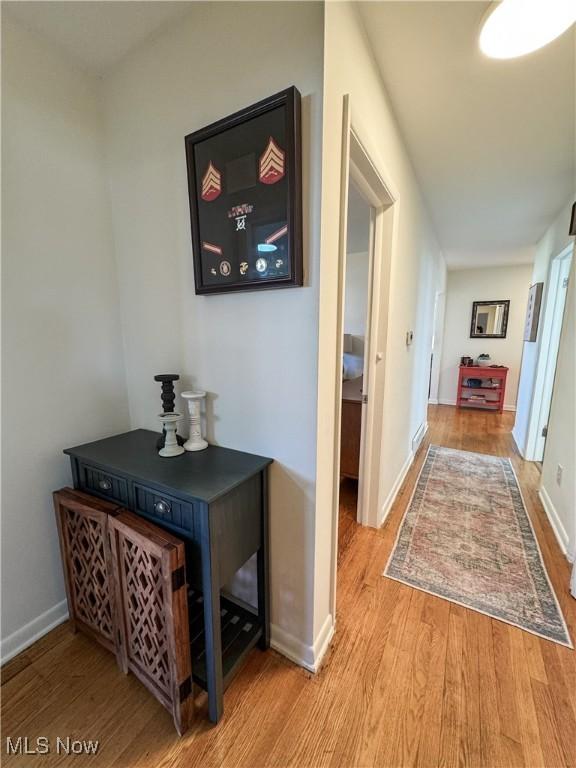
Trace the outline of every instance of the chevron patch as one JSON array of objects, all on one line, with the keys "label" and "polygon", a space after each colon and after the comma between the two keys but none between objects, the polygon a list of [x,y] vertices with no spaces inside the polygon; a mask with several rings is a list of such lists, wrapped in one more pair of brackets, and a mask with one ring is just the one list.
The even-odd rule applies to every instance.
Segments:
[{"label": "chevron patch", "polygon": [[259,179],[262,183],[270,185],[279,181],[285,176],[285,152],[277,145],[271,136],[266,148],[259,160]]},{"label": "chevron patch", "polygon": [[203,241],[202,244],[203,249],[207,251],[221,256],[223,252],[222,248],[209,242]]},{"label": "chevron patch", "polygon": [[202,183],[201,198],[208,202],[215,200],[220,194],[222,190],[221,178],[221,174],[214,166],[211,161],[202,179]]},{"label": "chevron patch", "polygon": [[268,244],[272,244],[279,239],[288,233],[288,227],[289,226],[285,225],[273,233],[267,237],[266,236],[265,243]]}]

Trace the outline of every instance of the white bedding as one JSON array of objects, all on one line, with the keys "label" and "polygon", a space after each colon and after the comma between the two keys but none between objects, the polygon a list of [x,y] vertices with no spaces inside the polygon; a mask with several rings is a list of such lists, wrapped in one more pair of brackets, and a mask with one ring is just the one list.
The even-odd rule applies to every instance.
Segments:
[{"label": "white bedding", "polygon": [[343,357],[343,380],[348,380],[357,378],[363,375],[364,361],[363,356],[350,353],[344,352]]}]

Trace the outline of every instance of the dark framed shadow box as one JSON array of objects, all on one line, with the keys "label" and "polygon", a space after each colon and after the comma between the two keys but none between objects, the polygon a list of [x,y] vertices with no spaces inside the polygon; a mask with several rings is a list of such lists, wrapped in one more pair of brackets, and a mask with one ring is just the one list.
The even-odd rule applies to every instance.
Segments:
[{"label": "dark framed shadow box", "polygon": [[205,294],[299,286],[303,284],[302,222],[301,111],[301,95],[293,86],[185,137],[196,294]]}]

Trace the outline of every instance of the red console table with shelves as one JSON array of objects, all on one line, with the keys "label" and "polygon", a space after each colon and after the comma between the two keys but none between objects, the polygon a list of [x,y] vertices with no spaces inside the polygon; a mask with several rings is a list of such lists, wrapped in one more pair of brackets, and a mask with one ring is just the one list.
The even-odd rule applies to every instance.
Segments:
[{"label": "red console table with shelves", "polygon": [[[457,393],[457,407],[473,407],[502,413],[503,409],[508,368],[503,366],[460,366]],[[481,380],[480,387],[469,381],[475,379]]]}]

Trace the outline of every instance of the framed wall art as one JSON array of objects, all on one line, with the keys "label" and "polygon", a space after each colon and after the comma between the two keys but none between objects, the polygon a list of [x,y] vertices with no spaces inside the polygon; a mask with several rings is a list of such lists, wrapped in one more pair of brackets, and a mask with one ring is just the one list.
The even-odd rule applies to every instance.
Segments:
[{"label": "framed wall art", "polygon": [[489,301],[477,301],[473,302],[470,332],[470,338],[506,338],[508,319],[510,304],[510,300],[491,300]]},{"label": "framed wall art", "polygon": [[533,284],[530,288],[526,316],[524,334],[523,340],[529,342],[535,342],[537,339],[538,328],[543,289],[543,282]]},{"label": "framed wall art", "polygon": [[185,137],[196,294],[205,294],[266,288],[301,286],[303,282],[301,177],[301,143],[300,94],[294,86]]}]

